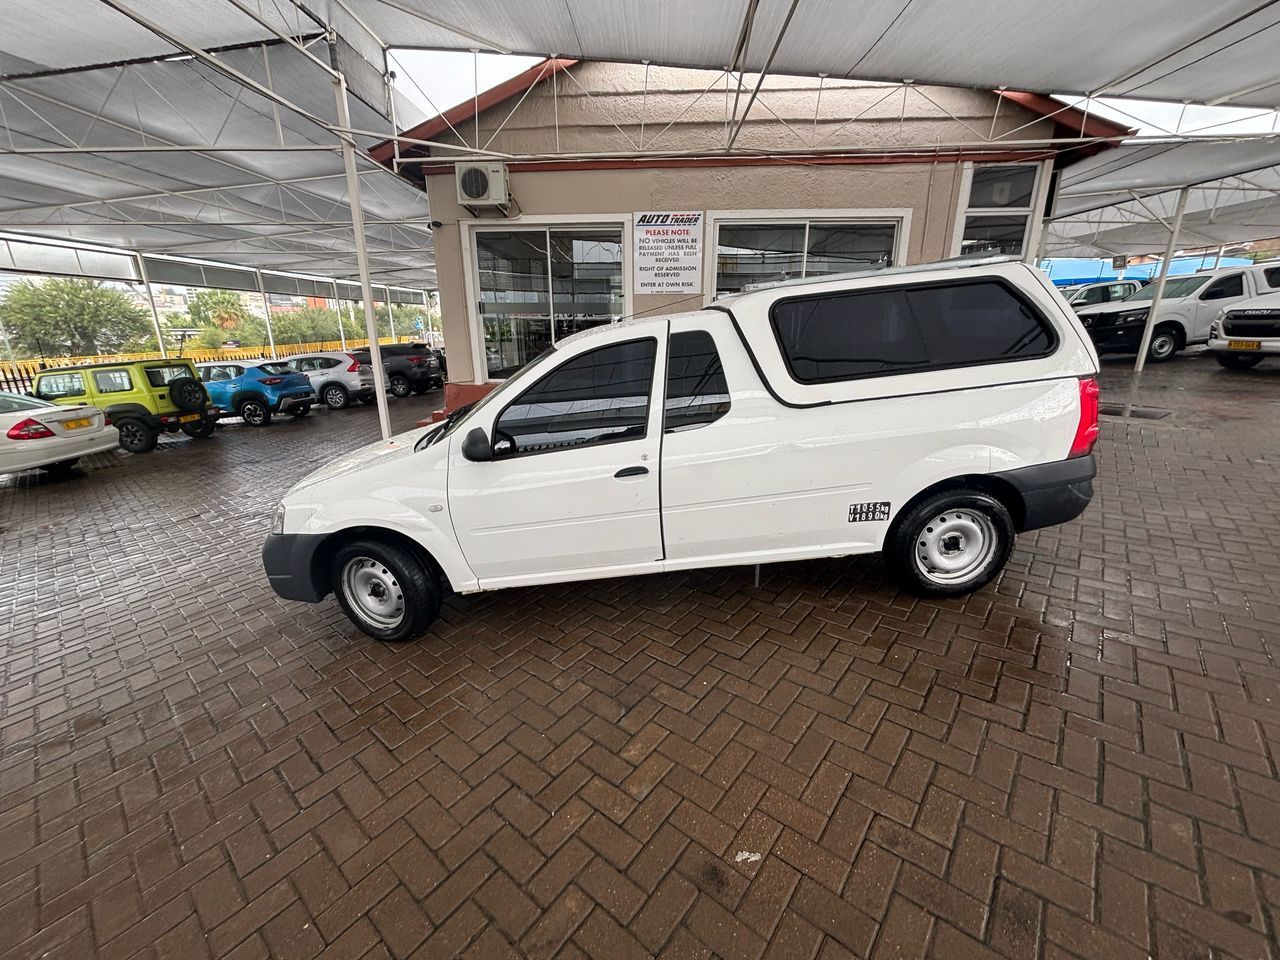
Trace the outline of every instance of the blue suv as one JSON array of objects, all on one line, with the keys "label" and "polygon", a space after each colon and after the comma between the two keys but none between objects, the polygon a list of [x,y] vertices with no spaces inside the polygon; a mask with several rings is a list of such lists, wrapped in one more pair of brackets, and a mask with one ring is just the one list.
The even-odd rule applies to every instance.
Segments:
[{"label": "blue suv", "polygon": [[306,416],[317,399],[306,375],[293,371],[284,362],[266,361],[220,361],[196,365],[213,404],[238,416],[248,425],[265,426],[270,422],[273,413],[287,413],[295,417]]}]

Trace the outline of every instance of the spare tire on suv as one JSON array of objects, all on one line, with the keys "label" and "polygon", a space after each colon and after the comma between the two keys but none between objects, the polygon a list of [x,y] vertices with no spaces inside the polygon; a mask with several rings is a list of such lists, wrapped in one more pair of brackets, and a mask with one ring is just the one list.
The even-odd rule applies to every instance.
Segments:
[{"label": "spare tire on suv", "polygon": [[194,412],[203,410],[207,402],[207,396],[204,386],[196,378],[188,376],[183,376],[172,379],[167,385],[171,402],[180,410],[187,412]]}]

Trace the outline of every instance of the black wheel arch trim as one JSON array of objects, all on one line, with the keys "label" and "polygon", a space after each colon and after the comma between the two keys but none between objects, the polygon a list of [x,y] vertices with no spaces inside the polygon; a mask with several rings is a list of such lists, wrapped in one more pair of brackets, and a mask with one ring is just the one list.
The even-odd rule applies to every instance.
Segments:
[{"label": "black wheel arch trim", "polygon": [[1066,522],[1079,516],[1087,507],[1093,496],[1093,480],[1097,472],[1095,455],[1089,455],[993,473],[991,477],[1008,484],[1017,491],[1022,501],[1022,513],[1018,520],[1017,528],[1019,533]]}]

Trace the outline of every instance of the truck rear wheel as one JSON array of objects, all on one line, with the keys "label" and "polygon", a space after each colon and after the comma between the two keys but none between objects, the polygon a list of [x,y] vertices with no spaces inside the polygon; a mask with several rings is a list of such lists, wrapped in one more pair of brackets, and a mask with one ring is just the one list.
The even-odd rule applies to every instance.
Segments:
[{"label": "truck rear wheel", "polygon": [[953,490],[940,492],[927,498],[896,521],[886,541],[884,552],[887,561],[901,579],[916,592],[927,595],[948,596],[963,595],[979,589],[995,578],[1004,566],[1011,551],[1015,535],[1014,525],[1007,508],[996,498],[976,490]]},{"label": "truck rear wheel", "polygon": [[411,552],[397,545],[369,540],[360,540],[343,545],[335,554],[331,570],[332,584],[340,606],[354,624],[369,636],[385,641],[400,641],[412,639],[422,634],[438,616],[442,599],[438,574]]}]

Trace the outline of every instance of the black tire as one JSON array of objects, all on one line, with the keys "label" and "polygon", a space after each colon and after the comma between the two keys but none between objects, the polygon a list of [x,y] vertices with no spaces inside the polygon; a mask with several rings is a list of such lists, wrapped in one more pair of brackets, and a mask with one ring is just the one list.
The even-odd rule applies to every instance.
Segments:
[{"label": "black tire", "polygon": [[215,420],[211,418],[207,418],[197,422],[180,425],[183,433],[192,438],[201,439],[207,438],[212,436],[214,432],[216,424]]},{"label": "black tire", "polygon": [[53,476],[60,477],[68,476],[75,468],[79,460],[79,457],[44,465],[39,468]]},{"label": "black tire", "polygon": [[322,400],[330,410],[340,410],[346,408],[350,403],[350,395],[346,388],[340,384],[332,383],[326,385],[322,391]]},{"label": "black tire", "polygon": [[303,404],[291,407],[288,412],[293,418],[302,418],[307,416],[311,410],[311,404]]},{"label": "black tire", "polygon": [[[960,489],[939,492],[926,498],[895,521],[886,540],[884,554],[889,565],[903,582],[918,594],[937,596],[955,596],[974,592],[994,579],[1005,564],[1011,551],[1016,532],[1008,509],[996,498],[976,490]],[[956,563],[956,570],[946,570],[946,563]],[[966,553],[973,553],[966,566]]]},{"label": "black tire", "polygon": [[257,397],[248,397],[241,400],[237,406],[237,413],[246,424],[257,427],[264,427],[270,423],[272,414],[269,406],[264,399]]},{"label": "black tire", "polygon": [[141,421],[133,418],[116,419],[114,423],[119,433],[119,446],[127,452],[138,454],[149,452],[155,448],[159,433]]},{"label": "black tire", "polygon": [[391,394],[398,398],[404,398],[409,396],[412,392],[412,386],[407,377],[399,374],[393,374],[390,378],[389,387]]},{"label": "black tire", "polygon": [[1156,328],[1153,332],[1147,355],[1148,362],[1153,363],[1167,362],[1181,349],[1180,340],[1176,328],[1170,325],[1164,325]]},{"label": "black tire", "polygon": [[187,412],[193,412],[203,410],[207,403],[208,399],[205,389],[199,380],[189,376],[182,376],[174,379],[167,384],[170,401],[180,410]]},{"label": "black tire", "polygon": [[1232,370],[1247,370],[1256,366],[1265,358],[1259,354],[1236,354],[1220,352],[1215,352],[1215,358],[1222,367]]},{"label": "black tire", "polygon": [[439,614],[442,598],[438,572],[405,548],[393,544],[370,540],[360,540],[343,545],[335,554],[331,569],[331,583],[339,604],[353,624],[370,636],[383,641],[403,641],[418,637],[432,624]]}]

